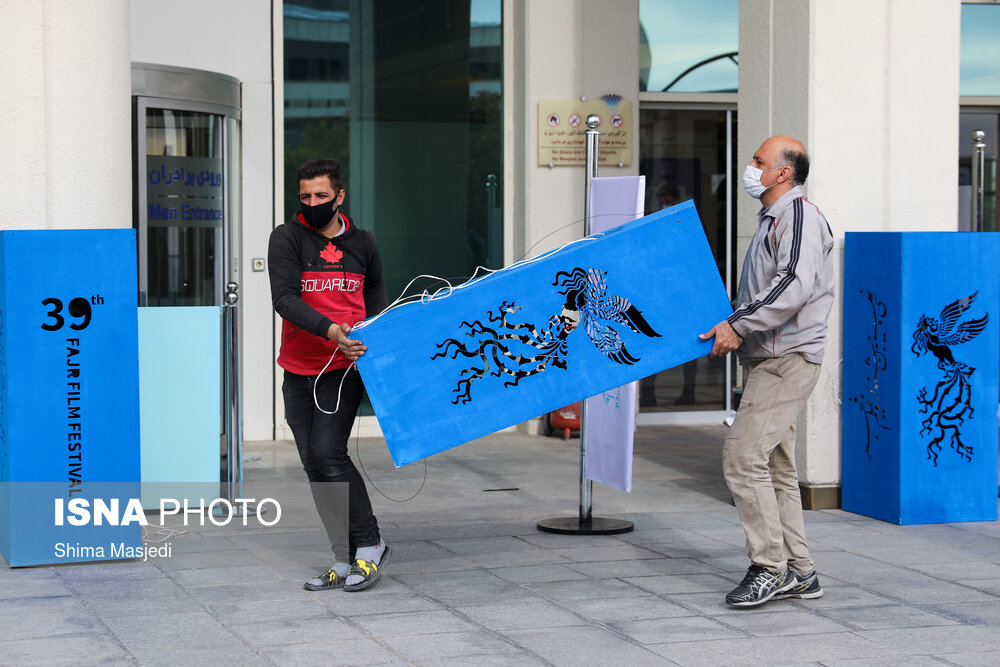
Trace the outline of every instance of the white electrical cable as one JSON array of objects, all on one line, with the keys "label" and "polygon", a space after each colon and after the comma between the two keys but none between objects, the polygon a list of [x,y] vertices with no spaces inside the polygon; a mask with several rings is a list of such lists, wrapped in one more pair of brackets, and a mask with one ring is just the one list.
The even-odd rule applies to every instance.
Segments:
[{"label": "white electrical cable", "polygon": [[327,411],[319,405],[317,394],[317,387],[320,379],[332,363],[339,349],[338,346],[334,351],[327,363],[316,377],[313,383],[313,387],[312,391],[314,400],[314,404],[316,408],[325,414],[330,415],[336,414],[339,410],[341,395],[343,384],[352,367],[356,367],[356,363],[352,362],[346,369],[340,381],[338,388],[336,405],[333,411]]},{"label": "white electrical cable", "polygon": [[[550,250],[535,257],[517,262],[507,267],[499,269],[489,269],[478,265],[473,273],[473,277],[454,287],[449,280],[435,276],[424,274],[416,277],[409,282],[399,297],[379,314],[358,323],[352,327],[352,331],[370,325],[391,311],[418,301],[423,304],[449,297],[458,290],[467,288],[495,274],[504,272],[539,261],[570,246],[581,243],[596,240],[605,234],[600,233],[569,242],[557,248]],[[405,296],[407,290],[420,278],[428,278],[443,282],[445,286],[430,294],[425,290],[419,295]],[[486,271],[484,275],[475,277],[480,270]]]},{"label": "white electrical cable", "polygon": [[[419,301],[422,304],[451,296],[455,291],[472,285],[495,273],[505,271],[537,261],[574,244],[597,239],[606,233],[600,233],[591,236],[578,239],[529,259],[521,259],[510,266],[499,269],[491,269],[481,266],[477,266],[469,280],[455,287],[449,280],[431,275],[423,274],[412,279],[402,291],[399,297],[386,307],[382,312],[371,318],[355,324],[350,331],[369,325],[390,310]],[[316,378],[313,385],[313,397],[316,408],[325,414],[331,415],[338,413],[343,384],[352,367],[356,367],[355,361],[348,366],[341,379],[337,395],[337,401],[333,411],[327,411],[319,405],[316,389],[319,380],[333,362],[339,350],[338,346]],[[365,470],[360,454],[360,431],[356,443],[356,456],[363,472],[368,481],[377,492],[388,500],[401,503],[410,501],[423,490],[427,477],[427,460],[424,459],[423,479],[420,486],[414,494],[408,498],[400,500],[387,495],[378,488]],[[429,278],[446,284],[431,294],[425,289],[421,294],[406,296],[407,292],[414,283],[421,278]],[[579,222],[575,221],[547,234],[529,248],[525,256],[547,237]],[[476,277],[480,270],[485,273],[481,276]],[[355,428],[359,427],[356,421]]]},{"label": "white electrical cable", "polygon": [[[500,273],[536,262],[573,245],[596,240],[606,234],[604,232],[574,240],[529,259],[524,259],[502,269],[491,269],[481,266],[476,267],[470,279],[456,286],[447,279],[427,274],[421,274],[410,280],[397,299],[388,305],[381,313],[355,324],[350,328],[352,332],[370,325],[392,310],[418,302],[424,304],[449,297],[457,291],[471,286],[494,274]],[[356,366],[356,362],[352,362],[341,378],[337,394],[337,401],[333,411],[327,411],[318,404],[317,387],[319,380],[333,362],[340,349],[337,347],[326,364],[317,376],[313,384],[313,397],[316,408],[325,414],[332,415],[338,413],[343,384],[351,368]],[[407,292],[415,282],[425,277],[446,284],[431,294],[425,289],[421,294],[406,296]],[[485,271],[484,275],[476,277],[480,270]]]},{"label": "white electrical cable", "polygon": [[[165,524],[159,524],[151,523],[142,527],[142,541],[149,543],[157,543],[164,542],[169,539],[176,536],[187,534],[189,530],[180,530],[173,526],[169,526]],[[152,533],[152,529],[159,529]]]}]

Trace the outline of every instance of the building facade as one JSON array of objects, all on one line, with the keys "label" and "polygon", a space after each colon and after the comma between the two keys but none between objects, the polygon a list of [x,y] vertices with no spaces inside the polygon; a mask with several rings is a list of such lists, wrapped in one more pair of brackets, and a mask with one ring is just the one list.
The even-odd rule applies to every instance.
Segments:
[{"label": "building facade", "polygon": [[[743,166],[764,137],[786,133],[804,140],[814,162],[806,190],[834,227],[840,257],[846,231],[968,230],[970,132],[983,128],[987,141],[986,220],[996,229],[996,150],[1000,106],[1000,3],[951,0],[394,0],[225,0],[155,3],[148,0],[15,0],[0,7],[0,51],[9,71],[3,82],[0,219],[5,229],[136,227],[140,236],[140,297],[147,304],[221,304],[223,284],[232,279],[240,285],[246,439],[287,438],[275,359],[278,338],[264,262],[269,232],[295,210],[294,166],[321,153],[345,163],[346,211],[379,237],[391,300],[419,273],[460,281],[480,265],[494,268],[563,244],[583,234],[583,168],[540,162],[540,113],[549,101],[628,105],[629,160],[601,167],[600,176],[645,175],[648,211],[693,197],[727,289],[734,290],[740,261],[756,224],[756,204],[737,187]],[[799,477],[817,506],[829,505],[840,479],[840,301],[830,317],[830,343],[821,379],[800,421]],[[703,359],[643,381],[639,424],[718,422],[729,408],[739,373],[734,362]],[[154,171],[179,166],[223,175],[175,196],[150,180]],[[177,197],[191,204],[173,219],[170,204]],[[366,415],[361,432],[377,434],[377,421]]]}]

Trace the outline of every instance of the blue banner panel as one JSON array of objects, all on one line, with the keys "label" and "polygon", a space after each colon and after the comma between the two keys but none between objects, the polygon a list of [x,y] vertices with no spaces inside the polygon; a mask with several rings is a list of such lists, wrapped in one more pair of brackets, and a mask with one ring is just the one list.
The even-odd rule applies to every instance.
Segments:
[{"label": "blue banner panel", "polygon": [[697,337],[733,312],[693,202],[686,202],[458,288],[448,296],[403,305],[357,328],[356,335],[369,349],[358,365],[396,466],[407,464],[557,408],[708,354],[713,343]]},{"label": "blue banner panel", "polygon": [[998,455],[997,440],[997,405],[1000,398],[1000,285],[995,266],[1000,253],[1000,233],[847,233],[845,247],[843,410],[842,415],[842,506],[845,510],[901,524],[997,520]]},{"label": "blue banner panel", "polygon": [[[45,230],[0,232],[0,395],[0,483],[4,483],[4,503],[0,510],[0,549],[11,566],[99,559],[92,550],[71,551],[64,558],[54,553],[54,509],[58,501],[95,498],[93,484],[113,482],[134,484],[136,498],[139,490],[139,441],[136,296],[136,251],[134,230]],[[96,540],[141,546],[139,525],[112,525],[107,521],[80,527],[75,540],[86,542],[91,528]]]}]

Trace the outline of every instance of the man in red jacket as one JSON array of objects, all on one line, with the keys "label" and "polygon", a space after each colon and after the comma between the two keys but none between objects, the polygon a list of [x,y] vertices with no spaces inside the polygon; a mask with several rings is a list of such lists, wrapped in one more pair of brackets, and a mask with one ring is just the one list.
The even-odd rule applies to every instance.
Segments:
[{"label": "man in red jacket", "polygon": [[[306,590],[342,589],[349,591],[366,590],[378,581],[392,550],[383,543],[364,482],[348,453],[348,441],[364,389],[360,375],[351,365],[367,348],[346,336],[355,324],[384,310],[387,301],[378,246],[372,233],[359,228],[339,209],[345,198],[339,163],[331,159],[315,159],[302,164],[297,171],[300,211],[290,220],[274,229],[269,239],[268,262],[273,306],[282,319],[282,333],[278,364],[284,369],[283,392],[286,420],[291,429],[321,517],[329,534],[336,561],[327,571],[305,583]],[[341,539],[345,498],[337,493],[347,484],[347,563]]]}]

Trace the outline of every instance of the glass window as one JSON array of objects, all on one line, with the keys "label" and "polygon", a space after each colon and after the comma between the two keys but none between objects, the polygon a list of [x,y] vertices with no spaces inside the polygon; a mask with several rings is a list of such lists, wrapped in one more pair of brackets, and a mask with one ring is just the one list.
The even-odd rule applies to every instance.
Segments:
[{"label": "glass window", "polygon": [[[735,230],[730,213],[735,210],[735,191],[733,181],[739,181],[730,171],[735,163],[736,129],[736,112],[723,109],[711,110],[651,108],[647,106],[640,110],[640,151],[639,170],[646,178],[646,214],[693,199],[723,280],[735,275],[735,261],[732,250],[735,244]],[[733,361],[729,358],[704,357],[643,379],[640,383],[639,405],[642,413],[712,410],[726,409]]]},{"label": "glass window", "polygon": [[652,92],[736,92],[738,73],[738,0],[640,0],[640,90]]},{"label": "glass window", "polygon": [[[397,297],[412,278],[425,273],[458,282],[472,275],[476,266],[502,267],[502,221],[501,0],[284,0],[285,108],[284,112],[286,220],[297,210],[295,170],[300,163],[316,157],[332,157],[342,164],[346,198],[343,210],[362,228],[372,231],[378,239],[390,301]],[[420,287],[434,291],[442,286],[424,282]]]},{"label": "glass window", "polygon": [[960,85],[960,94],[964,96],[1000,96],[1000,36],[1000,5],[990,4],[963,4],[961,10]]},{"label": "glass window", "polygon": [[200,306],[221,304],[224,269],[222,264],[224,223],[222,135],[223,117],[215,114],[154,108],[147,108],[145,118],[147,238],[148,285],[145,306]]},{"label": "glass window", "polygon": [[414,275],[429,274],[453,279],[471,275],[477,264],[494,268],[502,265],[501,166],[501,0],[404,1],[396,0],[362,3],[345,0],[288,0],[284,3],[285,107],[285,199],[288,218],[297,210],[295,168],[307,159],[332,156],[342,164],[347,198],[343,209],[362,227],[373,231],[379,240],[390,298],[395,298]]}]

